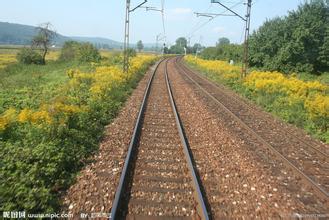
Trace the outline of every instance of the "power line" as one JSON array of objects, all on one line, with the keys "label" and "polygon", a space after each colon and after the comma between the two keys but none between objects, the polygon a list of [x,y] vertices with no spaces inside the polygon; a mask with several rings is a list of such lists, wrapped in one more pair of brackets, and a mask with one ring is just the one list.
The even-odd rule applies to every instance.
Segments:
[{"label": "power line", "polygon": [[[202,28],[214,19],[218,17],[219,16],[221,15],[217,15],[211,18],[210,19],[199,26],[189,33],[191,34],[187,35],[190,36],[194,34],[196,32]],[[241,1],[237,3],[230,7],[229,9],[231,9],[231,10],[244,2],[245,1]],[[221,14],[223,14],[227,12],[229,10],[225,10],[220,13]]]},{"label": "power line", "polygon": [[165,21],[164,12],[165,12],[164,8],[165,0],[161,0],[161,9],[159,9],[156,7],[148,7],[150,6],[143,7],[143,6],[141,7],[146,9],[146,11],[156,11],[161,13],[162,24],[163,34],[162,38],[160,33],[156,37],[156,52],[158,47],[158,42],[164,40],[162,41],[166,42],[166,34]]},{"label": "power line", "polygon": [[[198,27],[202,21],[200,18],[197,23],[195,23],[197,24],[192,27],[190,33],[189,31],[189,35],[188,33],[187,36],[193,35],[191,33],[192,33],[194,29]],[[206,13],[209,11],[212,6],[212,4],[210,3],[208,8],[206,9]]]},{"label": "power line", "polygon": [[216,3],[220,5],[226,9],[227,10],[234,14],[236,16],[237,16],[243,20],[245,21],[247,20],[240,15],[234,11],[233,10],[222,3],[218,1],[212,0],[211,3]]},{"label": "power line", "polygon": [[241,76],[244,77],[246,76],[248,65],[248,46],[249,42],[250,24],[250,20],[251,12],[252,0],[248,0],[247,5],[247,13],[245,17],[245,18],[240,15],[236,12],[231,9],[221,2],[215,0],[211,0],[211,3],[216,3],[223,7],[229,11],[236,16],[242,19],[245,23],[245,29],[244,48],[244,60],[242,68],[242,72]]},{"label": "power line", "polygon": [[[166,34],[165,21],[164,13],[165,13],[164,7],[165,3],[165,0],[162,0],[161,9],[162,7],[162,18],[163,32],[165,38],[166,38]],[[165,40],[166,42],[166,39]]]},{"label": "power line", "polygon": [[128,53],[129,45],[129,34],[130,26],[129,28],[130,22],[130,13],[141,7],[148,1],[146,0],[145,0],[141,3],[132,9],[130,9],[130,0],[126,0],[126,8],[125,21],[125,25],[124,44],[124,54],[123,71],[126,73],[128,73],[129,67],[129,51]]}]

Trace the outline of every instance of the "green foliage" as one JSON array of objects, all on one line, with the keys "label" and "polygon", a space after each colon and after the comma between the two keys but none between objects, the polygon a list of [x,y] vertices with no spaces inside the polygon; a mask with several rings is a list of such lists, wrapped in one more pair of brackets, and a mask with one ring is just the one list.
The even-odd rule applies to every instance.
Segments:
[{"label": "green foliage", "polygon": [[240,62],[242,61],[243,47],[242,45],[234,44],[228,44],[230,43],[224,40],[227,38],[222,38],[220,39],[225,39],[218,43],[216,47],[209,47],[203,50],[201,54],[202,59],[215,60],[225,60],[229,61],[232,60],[236,62]]},{"label": "green foliage", "polygon": [[187,39],[183,37],[181,37],[176,40],[176,45],[178,45],[178,46],[183,48],[186,47],[187,47]]},{"label": "green foliage", "polygon": [[199,52],[204,48],[201,44],[197,43],[194,44],[193,47],[191,47],[187,45],[188,43],[186,38],[182,37],[181,37],[176,40],[175,45],[173,45],[169,48],[165,47],[164,49],[164,53],[167,54],[183,54],[185,53],[185,49],[183,48],[186,48],[186,53],[189,54],[194,54],[198,51]]},{"label": "green foliage", "polygon": [[78,58],[80,62],[99,62],[101,58],[101,56],[99,52],[92,44],[88,43],[83,43],[79,48]]},{"label": "green foliage", "polygon": [[322,0],[316,0],[299,6],[298,10],[290,12],[288,16],[281,18],[276,18],[265,22],[257,31],[253,33],[250,39],[250,65],[257,67],[261,67],[268,70],[279,70],[287,73],[295,71],[300,72],[310,72],[314,73],[329,70],[329,43],[329,39],[328,35],[329,31],[329,4]]},{"label": "green foliage", "polygon": [[42,57],[42,64],[45,64],[46,62],[46,54],[47,54],[52,41],[56,35],[56,34],[51,28],[52,25],[48,22],[48,23],[41,24],[37,29],[38,32],[36,36],[33,37],[32,42],[32,46],[35,47],[39,47],[43,50]]},{"label": "green foliage", "polygon": [[73,68],[78,68],[82,71],[88,72],[94,69],[88,64],[83,64],[76,62],[60,62],[50,61],[45,65],[11,64],[4,69],[0,70],[0,114],[10,107],[14,107],[17,109],[29,108],[34,109],[39,107],[43,103],[47,102],[60,93],[59,88],[69,80],[66,71]]},{"label": "green foliage", "polygon": [[19,63],[24,64],[39,64],[37,65],[43,64],[43,59],[41,55],[36,51],[30,48],[22,48],[17,54],[17,59]]},{"label": "green foliage", "polygon": [[228,38],[222,37],[221,39],[220,37],[217,43],[218,46],[226,45],[230,44],[230,40]]},{"label": "green foliage", "polygon": [[[71,104],[77,105],[82,104],[88,107],[88,111],[74,112],[65,116],[65,120],[61,117],[54,116],[51,124],[47,124],[47,126],[35,125],[30,122],[21,123],[15,122],[3,131],[0,132],[0,210],[24,210],[31,213],[47,213],[60,211],[60,195],[74,180],[76,173],[87,163],[90,155],[96,151],[103,132],[104,126],[110,122],[117,114],[121,106],[137,83],[142,77],[150,63],[145,63],[138,72],[128,79],[121,82],[113,86],[113,88],[107,90],[100,96],[94,97],[90,92],[89,81],[79,83],[76,87],[72,88],[68,85],[56,91],[59,95],[55,98],[65,100]],[[65,63],[54,62],[53,69],[58,65],[65,65]],[[10,102],[14,102],[15,98],[11,100],[5,99]],[[31,75],[34,69],[29,69]],[[49,64],[41,68],[47,68]],[[19,71],[15,74],[20,75]],[[13,77],[9,75],[6,77]],[[31,98],[27,96],[26,99]]]},{"label": "green foliage", "polygon": [[128,56],[131,57],[136,57],[137,54],[135,49],[131,48],[128,48],[126,52],[127,54],[128,52]]},{"label": "green foliage", "polygon": [[187,42],[186,38],[182,37],[181,37],[176,40],[175,45],[172,45],[169,50],[168,52],[172,54],[183,54],[185,53],[184,48],[187,48]]},{"label": "green foliage", "polygon": [[61,52],[59,58],[60,61],[71,61],[77,59],[78,52],[80,44],[81,43],[79,43],[75,41],[66,41],[61,49]]},{"label": "green foliage", "polygon": [[[225,74],[225,70],[219,71],[212,71],[195,63],[191,62],[186,59],[188,64],[193,68],[197,69],[201,73],[211,80],[227,86],[238,93],[254,102],[259,106],[263,107],[266,111],[270,112],[285,121],[306,130],[310,134],[329,144],[329,132],[327,120],[324,116],[314,119],[315,118],[310,118],[309,113],[305,106],[305,99],[289,96],[285,91],[275,91],[274,87],[268,90],[257,90],[246,85],[246,82],[248,75],[246,79],[236,78],[232,78],[233,72],[229,74]],[[321,80],[327,83],[329,75],[325,76],[324,74],[318,77],[317,76],[303,73],[298,76],[300,79],[307,80]],[[293,84],[290,86],[295,86],[300,89],[302,88]],[[327,106],[323,101],[320,105]],[[309,91],[306,93],[311,96]]]},{"label": "green foliage", "polygon": [[172,45],[169,50],[169,53],[174,54],[184,54],[185,50],[184,52],[184,47],[181,46],[176,44],[177,45]]},{"label": "green foliage", "polygon": [[137,43],[137,48],[140,53],[144,48],[144,46],[141,40],[140,39]]},{"label": "green foliage", "polygon": [[101,60],[101,56],[98,50],[92,44],[88,43],[81,43],[74,41],[69,41],[65,42],[61,50],[61,55],[60,53],[59,60],[62,61],[69,61],[76,60],[80,62],[98,62]]},{"label": "green foliage", "polygon": [[112,65],[122,65],[123,63],[123,58],[122,53],[118,52],[112,52],[109,57],[108,60],[109,64]]}]

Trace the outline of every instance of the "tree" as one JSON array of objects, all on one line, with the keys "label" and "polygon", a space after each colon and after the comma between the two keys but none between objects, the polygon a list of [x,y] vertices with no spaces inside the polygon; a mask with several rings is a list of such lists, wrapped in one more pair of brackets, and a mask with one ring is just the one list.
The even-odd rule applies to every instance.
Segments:
[{"label": "tree", "polygon": [[217,46],[221,46],[230,44],[230,40],[227,38],[223,37],[218,39]]},{"label": "tree", "polygon": [[101,56],[99,52],[95,46],[93,44],[89,43],[81,43],[74,41],[66,41],[63,46],[61,50],[61,55],[60,53],[59,60],[62,61],[71,61],[76,60],[80,62],[98,62],[101,60]]},{"label": "tree", "polygon": [[202,49],[202,45],[198,43],[195,43],[191,49],[191,53],[196,53],[196,52],[201,50]]},{"label": "tree", "polygon": [[261,67],[268,70],[277,70],[288,73],[291,72],[300,72],[317,73],[329,70],[329,52],[328,48],[329,18],[329,5],[328,0],[313,0],[299,6],[296,11],[289,12],[288,16],[274,19],[266,21],[258,30],[251,35],[250,42],[250,64],[257,67]]},{"label": "tree", "polygon": [[144,46],[141,40],[140,39],[137,43],[137,48],[140,53],[144,48]]},{"label": "tree", "polygon": [[176,45],[183,48],[186,47],[187,47],[187,39],[183,37],[181,37],[176,40]]},{"label": "tree", "polygon": [[169,54],[170,52],[167,46],[166,46],[162,49],[164,50],[163,53],[165,54]]},{"label": "tree", "polygon": [[60,61],[71,61],[77,59],[79,49],[80,45],[80,43],[75,41],[66,41],[63,46],[62,45],[61,52],[59,58]]},{"label": "tree", "polygon": [[222,44],[221,46],[217,45],[216,47],[209,47],[203,50],[201,54],[201,57],[205,59],[219,60],[223,60],[227,61],[234,60],[235,62],[239,62],[242,61],[243,47],[243,45],[235,44]]},{"label": "tree", "polygon": [[42,56],[42,63],[44,64],[46,63],[45,59],[46,55],[47,54],[52,41],[56,35],[56,32],[52,30],[51,29],[52,26],[51,23],[47,22],[47,23],[42,24],[37,27],[38,34],[32,38],[32,47],[41,47],[43,51]]}]

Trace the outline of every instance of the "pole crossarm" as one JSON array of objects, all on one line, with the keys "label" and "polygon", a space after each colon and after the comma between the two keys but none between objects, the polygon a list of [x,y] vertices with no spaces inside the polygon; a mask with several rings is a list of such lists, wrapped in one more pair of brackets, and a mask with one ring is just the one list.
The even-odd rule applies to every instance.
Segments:
[{"label": "pole crossarm", "polygon": [[214,18],[218,16],[236,16],[231,14],[226,14],[220,13],[222,14],[214,13],[205,13],[195,12],[194,15],[195,13],[197,17],[202,17],[200,16],[205,17],[207,17]]},{"label": "pole crossarm", "polygon": [[245,21],[246,23],[247,19],[243,17],[231,9],[220,2],[213,0],[211,0],[211,3],[216,3],[220,5],[232,13],[236,16],[240,18],[244,21]]},{"label": "pole crossarm", "polygon": [[145,11],[157,11],[163,13],[163,9],[159,9],[155,7],[151,7],[147,6],[145,7],[141,7],[144,8],[147,10]]},{"label": "pole crossarm", "polygon": [[133,12],[134,11],[138,8],[139,8],[146,3],[147,3],[147,0],[143,0],[145,1],[139,4],[139,5],[134,8],[130,10],[129,11],[129,12]]}]

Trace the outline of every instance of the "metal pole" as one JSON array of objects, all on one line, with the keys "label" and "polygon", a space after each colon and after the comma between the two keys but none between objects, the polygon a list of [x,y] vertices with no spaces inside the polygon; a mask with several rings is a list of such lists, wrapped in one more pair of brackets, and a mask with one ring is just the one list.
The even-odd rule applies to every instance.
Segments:
[{"label": "metal pole", "polygon": [[249,41],[250,25],[251,6],[252,1],[253,0],[248,0],[247,7],[247,11],[245,25],[245,30],[244,47],[244,60],[242,70],[242,77],[246,77],[247,73],[248,65],[248,58],[249,53],[248,48]]},{"label": "metal pole", "polygon": [[158,36],[156,36],[156,47],[155,51],[157,54],[158,50]]},{"label": "metal pole", "polygon": [[129,67],[129,55],[128,51],[129,47],[129,26],[130,8],[130,0],[126,0],[126,11],[125,24],[125,28],[124,45],[124,49],[123,53],[124,53],[123,71],[126,73],[128,73]]}]

